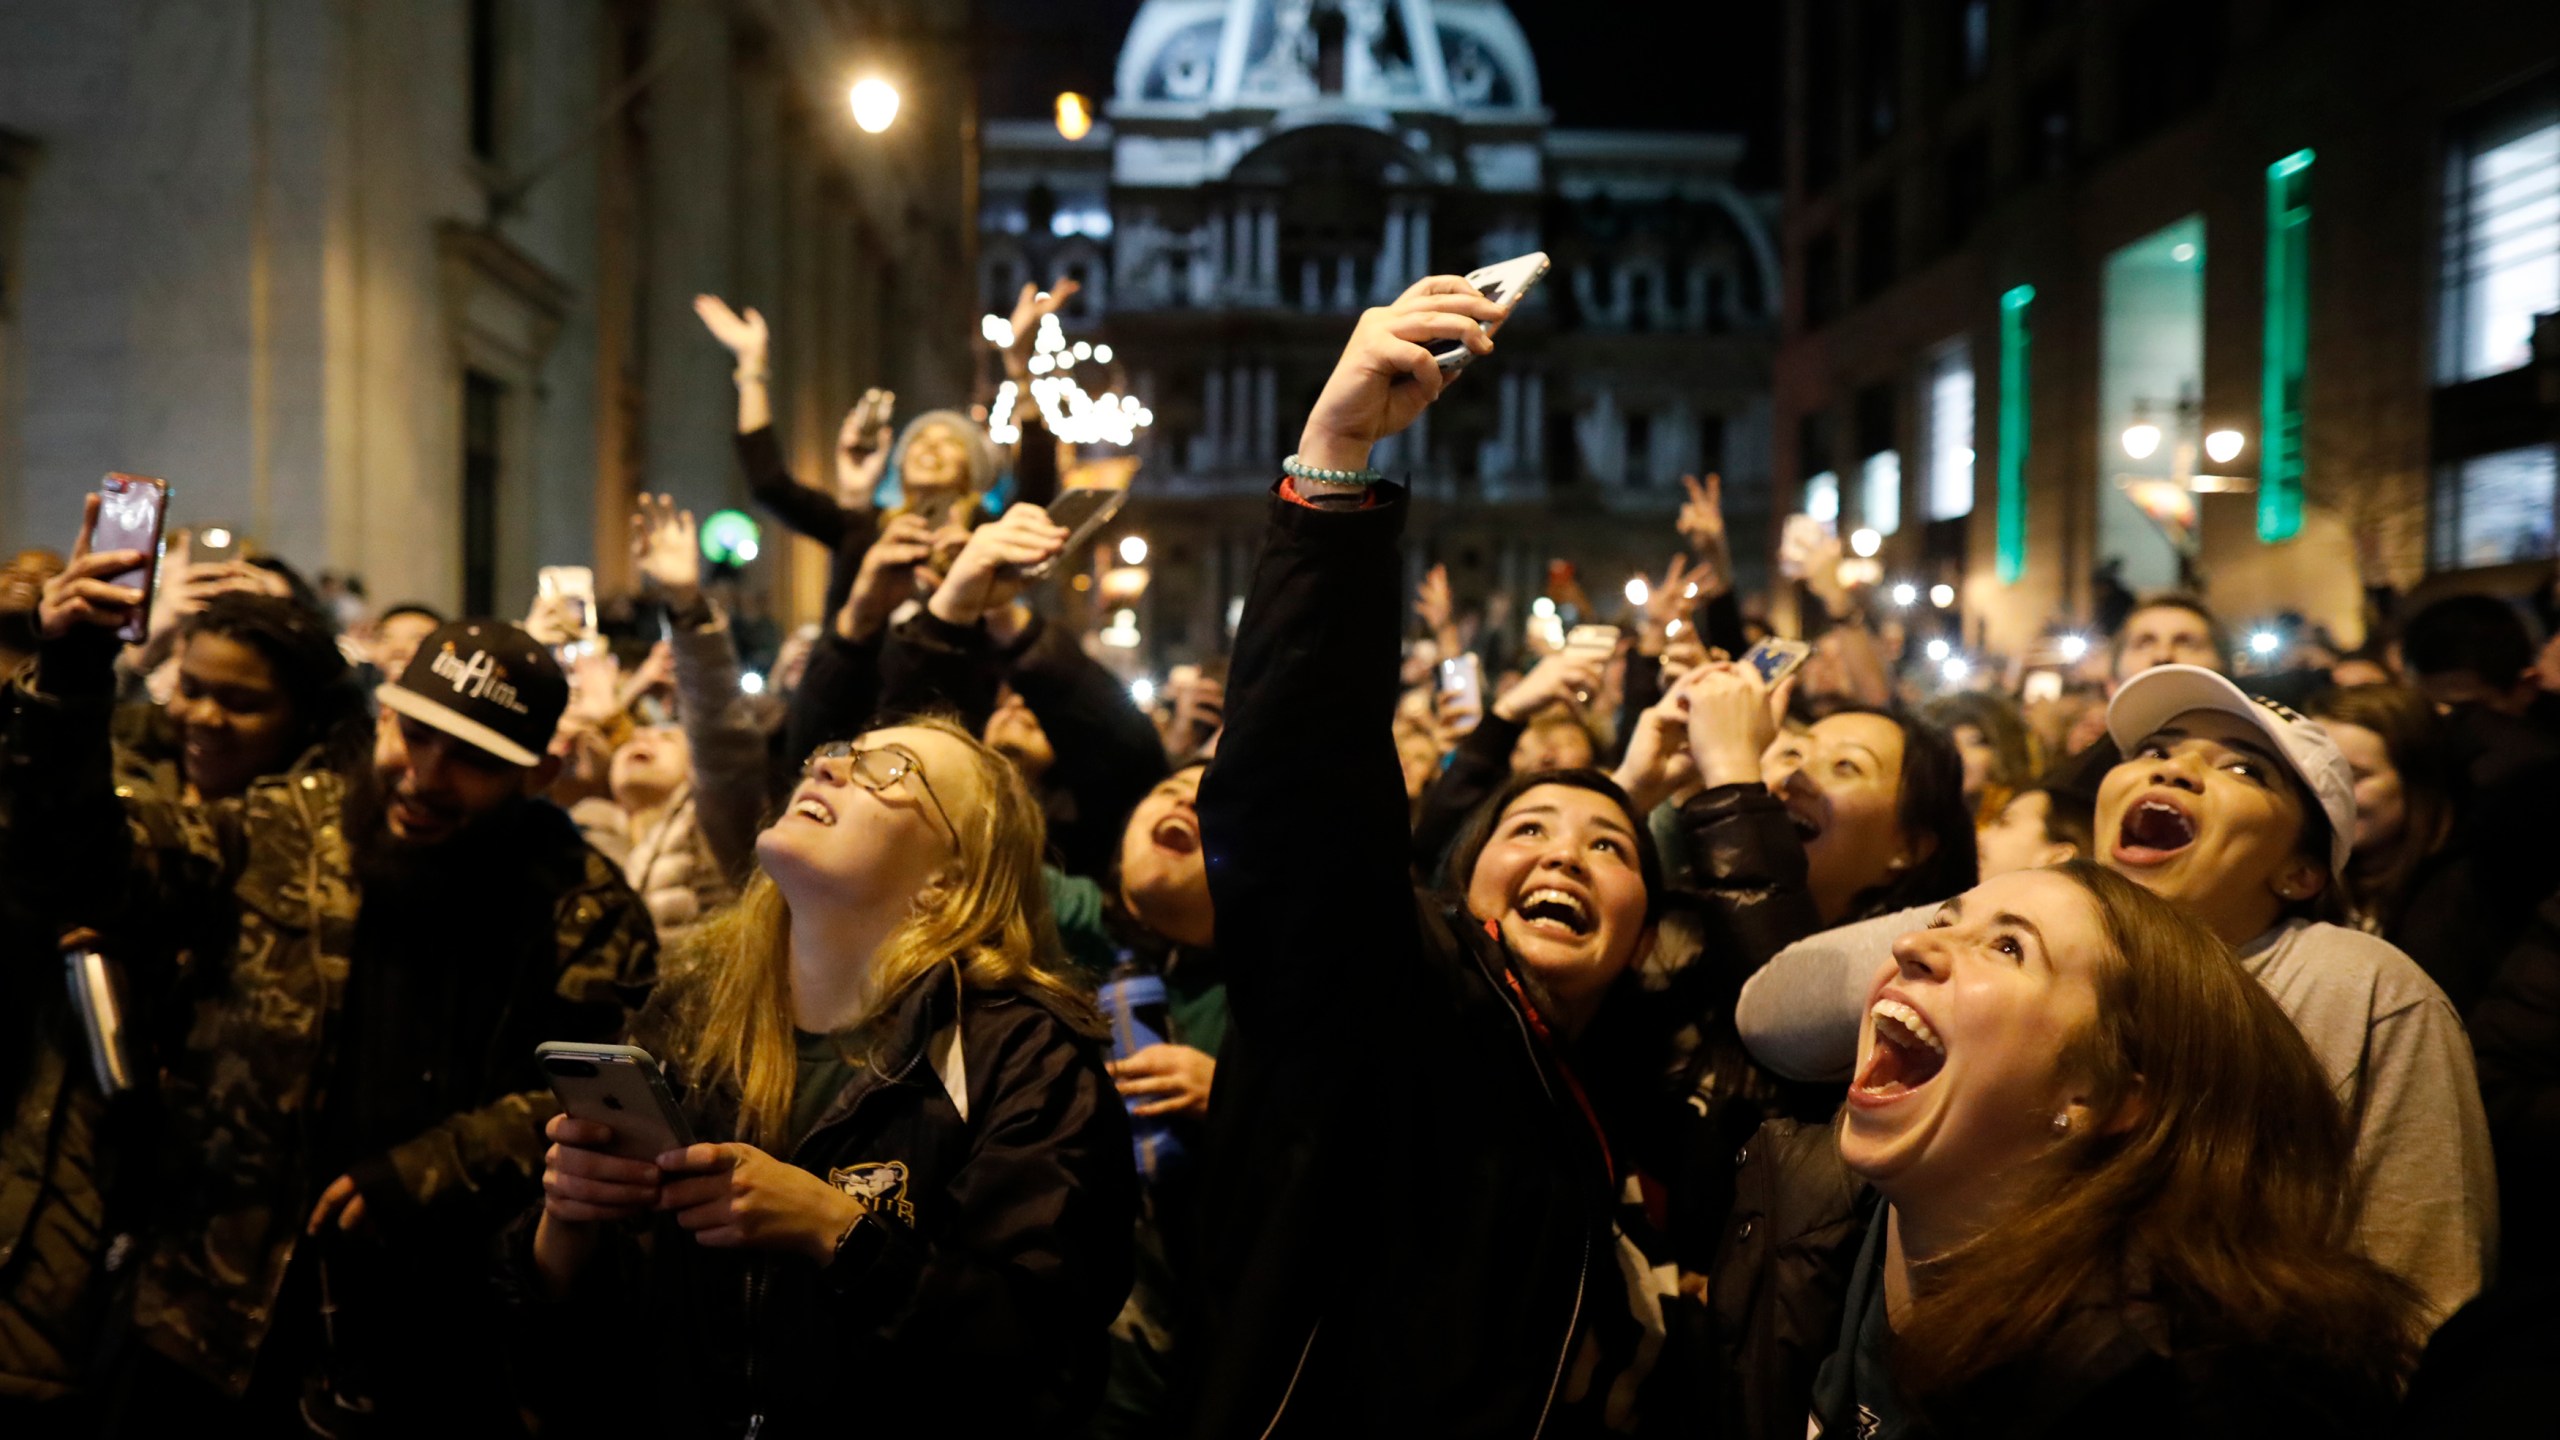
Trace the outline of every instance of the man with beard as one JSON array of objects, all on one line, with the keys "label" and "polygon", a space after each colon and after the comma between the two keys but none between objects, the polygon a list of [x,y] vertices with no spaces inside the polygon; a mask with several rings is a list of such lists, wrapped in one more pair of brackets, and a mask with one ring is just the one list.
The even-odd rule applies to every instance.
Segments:
[{"label": "man with beard", "polygon": [[44,592],[37,666],[9,691],[4,796],[12,816],[6,882],[62,923],[94,926],[128,971],[132,1020],[158,1038],[166,1134],[130,1279],[132,1351],[119,1359],[109,1434],[312,1427],[331,1434],[504,1433],[516,1424],[481,1312],[489,1236],[537,1194],[550,1103],[531,1052],[544,1039],[611,1040],[655,967],[647,913],[614,870],[541,795],[558,765],[542,755],[567,699],[558,665],[518,628],[493,621],[460,621],[436,631],[381,700],[396,716],[370,776],[347,776],[307,757],[218,805],[114,787],[108,729],[116,628],[142,597],[108,579],[141,563],[134,551],[90,554],[86,524],[69,566]]}]

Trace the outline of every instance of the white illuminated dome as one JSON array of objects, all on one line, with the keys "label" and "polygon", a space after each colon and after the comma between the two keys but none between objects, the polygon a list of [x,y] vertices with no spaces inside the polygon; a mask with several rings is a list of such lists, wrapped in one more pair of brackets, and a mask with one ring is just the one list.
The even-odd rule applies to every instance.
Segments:
[{"label": "white illuminated dome", "polygon": [[1334,103],[1406,110],[1535,112],[1541,104],[1536,70],[1525,38],[1502,0],[1147,0],[1133,20],[1116,69],[1114,109],[1125,114],[1173,114],[1256,107],[1285,109]]}]

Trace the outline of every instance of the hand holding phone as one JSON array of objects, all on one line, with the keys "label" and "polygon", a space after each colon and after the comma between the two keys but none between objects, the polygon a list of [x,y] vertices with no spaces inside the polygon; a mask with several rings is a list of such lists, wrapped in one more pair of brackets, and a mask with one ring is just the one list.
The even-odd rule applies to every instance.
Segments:
[{"label": "hand holding phone", "polygon": [[1446,730],[1458,735],[1470,734],[1483,719],[1484,705],[1481,660],[1472,652],[1439,662],[1439,717]]},{"label": "hand holding phone", "polygon": [[[1515,310],[1520,300],[1547,273],[1551,263],[1545,252],[1535,252],[1472,271],[1464,278],[1485,298],[1503,307],[1506,312]],[[1471,362],[1474,353],[1460,340],[1440,340],[1427,347],[1443,374],[1454,374]]]},{"label": "hand holding phone", "polygon": [[693,1145],[693,1137],[654,1058],[647,1051],[628,1046],[555,1041],[539,1045],[535,1053],[566,1115],[613,1131],[610,1153],[629,1160],[654,1161],[656,1156]]},{"label": "hand holding phone", "polygon": [[1758,672],[1765,687],[1772,688],[1802,665],[1812,652],[1812,646],[1801,641],[1772,636],[1755,643],[1742,657],[1739,663],[1749,666]]},{"label": "hand holding phone", "polygon": [[167,497],[166,481],[113,473],[86,502],[82,522],[65,568],[42,586],[38,610],[38,631],[45,639],[61,639],[83,624],[107,628],[128,643],[139,643],[148,633],[151,602],[161,556],[160,530]]},{"label": "hand holding phone", "polygon": [[1129,496],[1126,487],[1072,486],[1061,491],[1044,509],[1051,523],[1070,531],[1067,540],[1056,555],[1022,571],[1026,579],[1043,580],[1050,578],[1069,557],[1082,553],[1092,542],[1095,535],[1116,517]]}]

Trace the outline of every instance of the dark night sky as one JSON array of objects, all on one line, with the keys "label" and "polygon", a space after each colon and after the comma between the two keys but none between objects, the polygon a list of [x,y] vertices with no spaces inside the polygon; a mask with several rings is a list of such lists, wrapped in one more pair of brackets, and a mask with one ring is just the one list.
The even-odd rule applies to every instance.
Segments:
[{"label": "dark night sky", "polygon": [[[1598,128],[1731,131],[1752,140],[1751,178],[1766,184],[1776,173],[1782,7],[1777,0],[1508,0],[1538,57],[1545,100],[1561,125]],[[1118,49],[1141,0],[979,0],[982,29],[981,91],[985,115],[1008,117],[1045,116],[1061,89],[1107,96]]]}]

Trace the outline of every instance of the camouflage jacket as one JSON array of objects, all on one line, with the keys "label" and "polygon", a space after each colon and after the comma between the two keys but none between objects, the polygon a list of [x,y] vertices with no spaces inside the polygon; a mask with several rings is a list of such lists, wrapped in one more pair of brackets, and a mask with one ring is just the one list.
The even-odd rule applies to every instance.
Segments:
[{"label": "camouflage jacket", "polygon": [[[0,776],[9,815],[5,884],[37,888],[59,922],[101,929],[159,1028],[167,1135],[153,1235],[135,1286],[134,1330],[146,1342],[234,1394],[245,1391],[312,1199],[333,1176],[312,1174],[312,1150],[336,1057],[360,897],[344,816],[349,783],[310,756],[289,773],[260,778],[241,798],[188,806],[160,787],[138,788],[111,759],[106,692],[53,695],[23,679],[11,688]],[[657,944],[646,912],[610,863],[583,845],[556,812],[568,849],[554,859],[552,970],[517,988],[534,999],[514,1025],[543,1038],[613,1039],[654,971]],[[529,1088],[451,1117],[391,1150],[387,1158],[410,1207],[432,1217],[521,1203],[538,1184],[549,1093]],[[538,1084],[526,1044],[526,1082]]]}]

